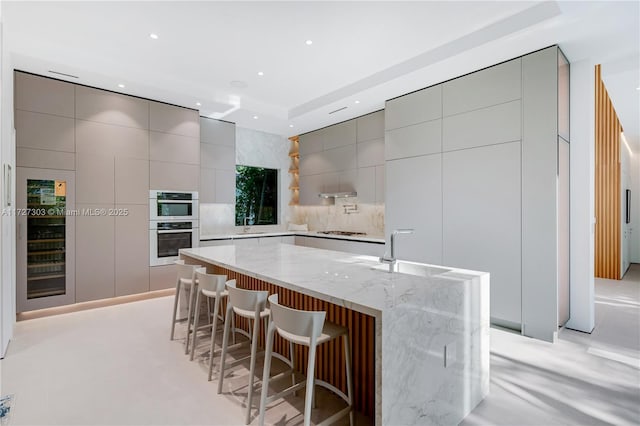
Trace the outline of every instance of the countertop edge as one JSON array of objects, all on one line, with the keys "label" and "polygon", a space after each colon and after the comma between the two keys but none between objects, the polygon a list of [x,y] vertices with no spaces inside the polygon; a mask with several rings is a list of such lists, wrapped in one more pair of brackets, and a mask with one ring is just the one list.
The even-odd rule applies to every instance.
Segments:
[{"label": "countertop edge", "polygon": [[360,236],[348,236],[325,234],[321,234],[316,231],[276,231],[272,232],[254,233],[240,234],[226,234],[206,235],[200,236],[199,241],[211,241],[226,240],[243,239],[286,236],[301,236],[305,237],[329,239],[361,242],[379,244],[385,244],[385,239],[380,237]]}]

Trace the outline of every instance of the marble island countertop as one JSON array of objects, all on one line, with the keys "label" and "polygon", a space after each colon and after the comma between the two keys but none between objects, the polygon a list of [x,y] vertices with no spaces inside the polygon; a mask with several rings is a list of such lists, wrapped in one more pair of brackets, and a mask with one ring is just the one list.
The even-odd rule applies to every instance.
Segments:
[{"label": "marble island countertop", "polygon": [[385,244],[385,240],[383,236],[368,235],[344,235],[326,234],[316,231],[267,231],[251,230],[245,233],[244,232],[212,234],[200,234],[200,241],[225,240],[252,238],[272,237],[285,236],[301,236],[318,238],[335,239]]},{"label": "marble island countertop", "polygon": [[489,393],[489,273],[408,262],[399,262],[399,272],[388,273],[388,265],[383,265],[374,257],[286,244],[274,244],[267,246],[215,246],[180,250],[181,256],[192,262],[219,266],[247,276],[375,317],[375,424],[380,425],[456,425]]},{"label": "marble island countertop", "polygon": [[[266,247],[220,246],[182,249],[180,253],[201,261],[223,266],[241,273],[291,289],[342,306],[375,316],[380,315],[383,311],[400,303],[408,302],[420,292],[446,292],[446,288],[453,288],[452,283],[462,283],[488,274],[480,272],[403,262],[398,266],[402,272],[388,273],[388,265],[381,265],[376,257],[284,244],[278,244]],[[406,265],[415,265],[412,269]]]}]

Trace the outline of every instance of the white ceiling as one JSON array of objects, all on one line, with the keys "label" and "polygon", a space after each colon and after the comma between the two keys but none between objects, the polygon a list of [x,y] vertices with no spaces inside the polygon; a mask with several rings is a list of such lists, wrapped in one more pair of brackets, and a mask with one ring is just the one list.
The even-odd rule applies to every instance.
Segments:
[{"label": "white ceiling", "polygon": [[[468,2],[267,2],[188,2],[184,1],[102,2],[1,2],[5,49],[9,51],[14,68],[93,86],[200,109],[202,115],[229,120],[241,126],[291,136],[384,108],[384,100],[557,43],[571,62],[587,60],[603,64],[603,74],[629,141],[640,146],[638,104],[640,83],[638,66],[640,9],[637,1],[563,2],[474,1]],[[55,76],[50,70],[76,75],[78,79]],[[246,82],[246,88],[231,87],[232,80]],[[159,34],[157,41],[150,38],[149,33]],[[346,110],[328,114],[346,105]]]}]

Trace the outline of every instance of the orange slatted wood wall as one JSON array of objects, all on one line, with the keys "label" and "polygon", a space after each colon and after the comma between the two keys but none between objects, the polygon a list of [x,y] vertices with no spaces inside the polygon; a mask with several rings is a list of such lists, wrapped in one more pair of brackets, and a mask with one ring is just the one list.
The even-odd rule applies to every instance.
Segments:
[{"label": "orange slatted wood wall", "polygon": [[[351,343],[355,409],[362,412],[370,418],[375,418],[375,321],[374,317],[299,293],[225,268],[214,266],[213,273],[227,275],[227,279],[236,279],[238,287],[254,290],[265,290],[272,294],[278,293],[279,303],[297,309],[323,311],[327,313],[326,320],[349,328]],[[318,347],[316,358],[316,378],[332,384],[346,394],[346,384],[344,354],[342,339],[337,339]],[[308,348],[295,345],[297,369],[306,375]],[[274,350],[284,356],[289,358],[289,345],[285,340],[276,335]],[[245,319],[236,319],[236,326],[247,329],[248,325]],[[262,326],[260,331],[259,346],[264,347],[264,331]]]},{"label": "orange slatted wood wall", "polygon": [[620,191],[620,142],[622,127],[601,77],[601,65],[596,65],[595,70],[595,212],[596,216],[595,237],[595,276],[601,278],[620,279],[620,232],[621,228],[620,211],[621,206]]}]

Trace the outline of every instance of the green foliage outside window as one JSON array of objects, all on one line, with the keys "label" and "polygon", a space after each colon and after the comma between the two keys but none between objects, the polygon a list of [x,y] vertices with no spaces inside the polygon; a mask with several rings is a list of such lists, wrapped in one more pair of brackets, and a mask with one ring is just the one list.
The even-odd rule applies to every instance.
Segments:
[{"label": "green foliage outside window", "polygon": [[238,165],[236,168],[236,209],[235,214],[236,218],[235,222],[237,226],[241,226],[245,225],[245,217],[247,225],[269,225],[278,223],[278,170],[256,167]]}]

